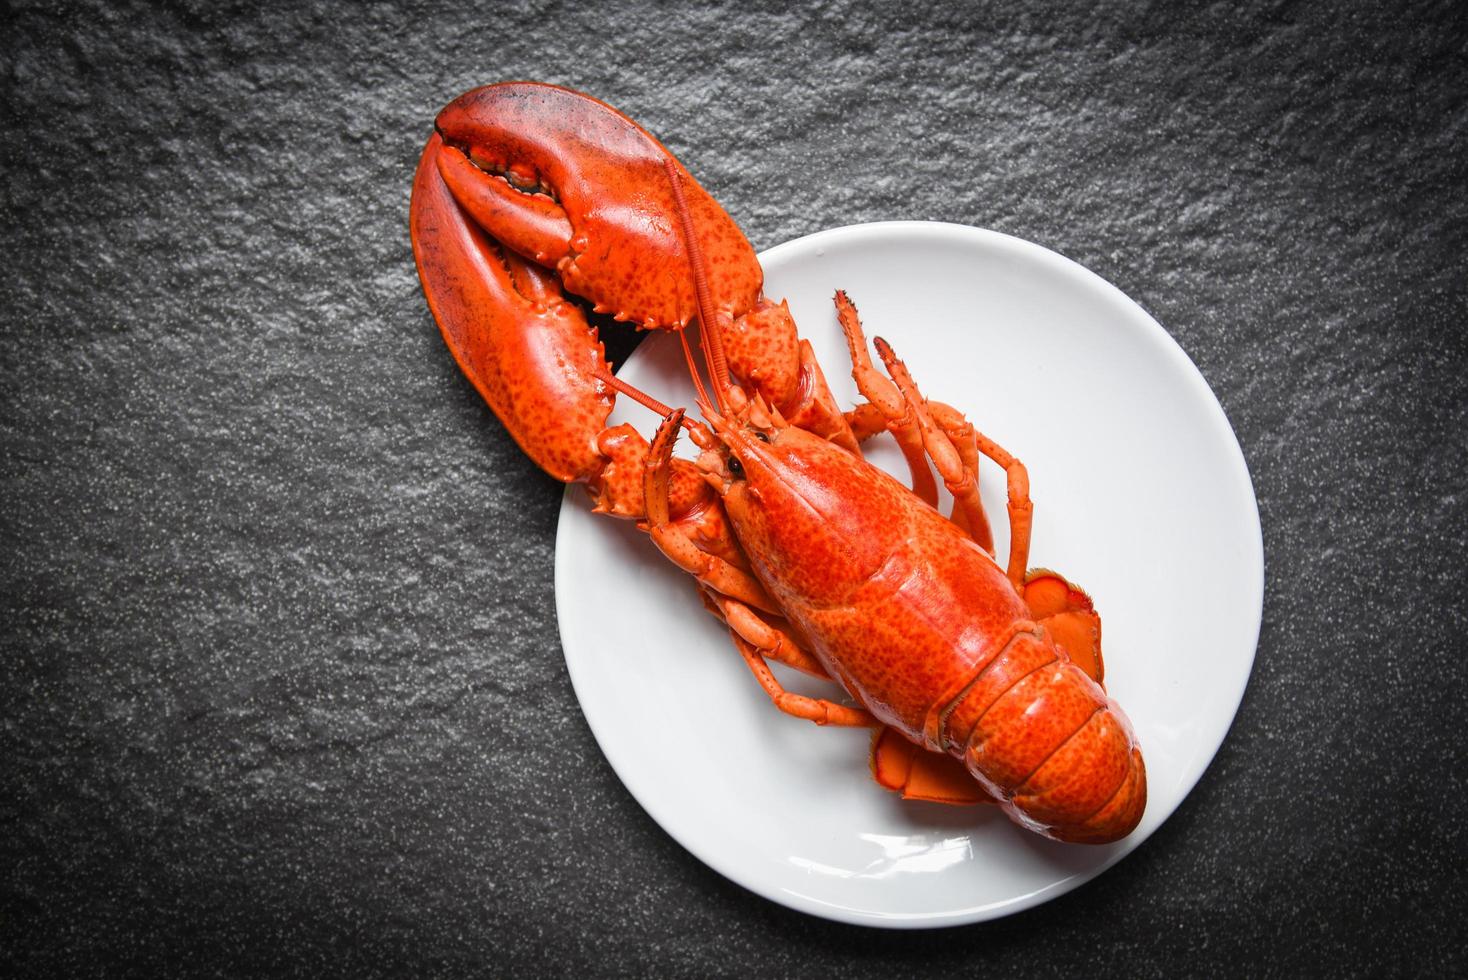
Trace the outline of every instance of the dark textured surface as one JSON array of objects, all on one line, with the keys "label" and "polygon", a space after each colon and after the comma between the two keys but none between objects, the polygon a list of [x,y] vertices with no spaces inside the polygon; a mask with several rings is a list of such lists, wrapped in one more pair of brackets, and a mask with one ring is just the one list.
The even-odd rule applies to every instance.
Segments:
[{"label": "dark textured surface", "polygon": [[[1463,974],[1464,874],[1465,539],[1468,535],[1468,205],[1468,34],[1463,5],[1343,5],[989,7],[731,4],[688,13],[648,5],[542,3],[463,12],[459,5],[368,6],[349,14],[321,5],[8,5],[0,29],[4,217],[0,393],[0,963],[31,973],[487,972],[492,974],[912,976],[1046,974]],[[1139,852],[1085,888],[1020,916],[983,926],[897,935],[829,924],[766,903],[704,868],[647,818],[604,763],[580,714],[560,656],[551,587],[557,488],[525,461],[457,373],[420,298],[406,234],[409,175],[435,109],[468,86],[522,76],[594,92],[654,129],[764,247],[826,226],[926,217],[980,225],[1045,244],[1105,276],[1156,316],[1199,365],[1235,426],[1254,478],[1264,525],[1268,586],[1257,666],[1232,733],[1194,794]]]}]

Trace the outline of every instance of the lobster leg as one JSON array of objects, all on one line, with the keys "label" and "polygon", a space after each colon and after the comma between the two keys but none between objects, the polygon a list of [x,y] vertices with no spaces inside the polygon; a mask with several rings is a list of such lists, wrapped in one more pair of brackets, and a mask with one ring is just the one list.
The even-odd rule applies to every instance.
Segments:
[{"label": "lobster leg", "polygon": [[761,686],[770,697],[774,705],[783,712],[819,725],[834,725],[844,727],[871,727],[880,724],[866,709],[841,704],[822,698],[813,698],[786,691],[770,670],[761,651],[737,633],[731,633],[732,639]]},{"label": "lobster leg", "polygon": [[[925,405],[957,451],[965,471],[973,472],[977,480],[979,454],[972,425],[955,409],[941,402],[926,400]],[[861,441],[887,429],[888,419],[877,404],[865,402],[845,415],[854,435]],[[969,528],[965,510],[955,505],[950,516],[953,522],[978,540]],[[926,455],[922,464],[926,466]]]},{"label": "lobster leg", "polygon": [[655,543],[675,564],[694,575],[712,598],[713,609],[730,627],[733,641],[763,689],[780,711],[823,725],[863,727],[878,724],[867,710],[786,691],[769,669],[766,656],[822,677],[825,671],[790,636],[759,617],[750,606],[772,613],[778,610],[755,579],[721,559],[697,549],[670,519],[668,496],[671,451],[685,413],[680,409],[672,411],[660,425],[648,454],[644,472],[644,490],[648,529]]},{"label": "lobster leg", "polygon": [[[974,473],[974,480],[978,480],[979,455],[975,430],[962,414],[944,403],[928,400],[925,405],[956,450],[965,471]],[[954,522],[978,541],[978,536],[970,529],[966,511],[955,505],[951,517]],[[985,527],[985,533],[990,533]]]},{"label": "lobster leg", "polygon": [[870,359],[856,309],[845,292],[838,290],[835,296],[837,314],[848,344],[852,365],[852,374],[861,392],[877,410],[862,420],[868,428],[867,435],[885,429],[893,433],[911,472],[913,492],[930,505],[937,506],[937,489],[927,462],[921,433],[911,412],[906,408],[901,394],[894,384],[877,370]]},{"label": "lobster leg", "polygon": [[774,660],[814,677],[830,679],[829,675],[817,660],[805,650],[788,628],[771,621],[748,605],[721,594],[709,587],[705,587],[704,596],[710,611],[728,626],[730,630],[752,644],[765,658]]},{"label": "lobster leg", "polygon": [[[977,543],[987,551],[993,551],[992,534],[979,496],[977,468],[967,469],[959,452],[928,415],[921,397],[906,370],[879,337],[875,343],[892,378],[891,382],[874,368],[866,352],[865,339],[856,309],[844,292],[838,291],[835,298],[838,320],[847,339],[853,362],[853,376],[862,394],[880,410],[903,449],[917,483],[919,470],[930,484],[932,479],[927,470],[927,457],[932,459],[954,499],[956,513],[962,512],[962,523]],[[935,493],[927,501],[935,504]]]},{"label": "lobster leg", "polygon": [[[976,469],[965,467],[957,449],[933,419],[907,369],[884,340],[875,337],[874,344],[897,385],[902,391],[922,430],[925,446],[956,501],[964,501],[967,514],[977,513],[982,517],[982,507],[978,502]],[[1027,565],[1031,534],[1033,505],[1029,497],[1027,470],[1021,462],[981,433],[970,428],[978,450],[1006,470],[1011,538],[1007,574],[1018,590],[1022,589]]]},{"label": "lobster leg", "polygon": [[[926,405],[959,454],[964,468],[977,473],[979,452],[975,443],[973,427],[954,409],[944,403],[928,400]],[[888,419],[879,406],[872,402],[864,402],[845,414],[846,421],[856,439],[860,442],[888,429]],[[966,531],[970,531],[964,509],[955,506],[951,515],[952,521]],[[921,466],[926,470],[927,462],[919,440],[918,450],[921,455]],[[865,358],[865,347],[862,343],[855,348]],[[882,383],[891,385],[887,377],[876,374]],[[908,464],[911,469],[915,464],[908,455]]]}]

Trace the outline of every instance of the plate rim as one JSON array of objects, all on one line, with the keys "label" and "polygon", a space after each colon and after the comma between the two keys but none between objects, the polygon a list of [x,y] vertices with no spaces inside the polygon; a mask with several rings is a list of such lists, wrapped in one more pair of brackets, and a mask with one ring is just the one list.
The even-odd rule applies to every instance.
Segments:
[{"label": "plate rim", "polygon": [[782,242],[757,253],[761,266],[782,260],[787,253],[809,251],[838,241],[842,244],[897,235],[922,235],[1009,250],[1097,286],[1114,303],[1139,315],[1144,337],[1163,351],[1202,398],[1210,421],[1223,437],[1218,441],[1229,449],[1230,470],[1237,480],[1232,492],[1242,491],[1250,537],[1243,550],[1248,581],[1243,583],[1252,598],[1249,652],[1233,691],[1227,692],[1228,721],[1206,748],[1206,762],[1181,784],[1177,800],[1165,816],[1150,827],[1140,828],[1113,854],[1095,866],[1016,898],[941,912],[863,912],[785,891],[761,887],[740,875],[733,862],[692,843],[648,801],[637,777],[630,780],[587,712],[576,665],[566,648],[567,628],[564,563],[570,561],[560,543],[568,507],[585,506],[578,486],[566,485],[557,519],[554,571],[557,627],[568,674],[581,712],[601,752],[622,785],[658,827],[702,863],[735,884],[763,898],[805,914],[849,924],[878,928],[923,929],[956,927],[1013,915],[1057,898],[1089,882],[1137,850],[1176,813],[1212,765],[1235,722],[1257,658],[1265,591],[1265,555],[1257,495],[1241,444],[1215,392],[1183,348],[1143,306],[1096,272],[1045,246],[998,231],[945,221],[888,220],[832,227]]}]

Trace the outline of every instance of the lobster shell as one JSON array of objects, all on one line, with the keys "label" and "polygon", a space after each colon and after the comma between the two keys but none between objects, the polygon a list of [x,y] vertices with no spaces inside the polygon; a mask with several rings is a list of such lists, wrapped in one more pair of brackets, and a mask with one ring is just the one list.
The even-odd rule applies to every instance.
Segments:
[{"label": "lobster shell", "polygon": [[[924,401],[888,347],[877,341],[892,380],[872,368],[850,301],[836,299],[860,391],[870,401],[843,415],[807,342],[799,339],[787,308],[762,297],[763,276],[748,240],[720,206],[650,134],[599,100],[552,86],[517,81],[468,91],[440,112],[415,176],[410,229],[427,301],[457,362],[524,450],[553,477],[587,484],[603,513],[642,520],[659,548],[698,579],[708,608],[730,626],[736,646],[780,709],[821,723],[886,725],[927,750],[952,757],[1019,823],[1059,840],[1113,841],[1134,829],[1145,805],[1145,771],[1129,723],[1099,685],[1099,622],[1087,601],[1045,599],[1048,588],[1027,589],[1028,485],[1023,465],[976,432],[953,409]],[[680,330],[697,321],[714,396],[699,399],[707,425],[687,422],[705,451],[697,465],[670,457],[681,415],[613,377],[598,337],[573,296],[638,327]],[[1005,467],[1010,481],[1011,555],[1007,571],[995,562],[975,479],[980,451]],[[858,703],[854,706],[787,694],[764,663],[769,658],[833,679]],[[857,438],[885,429],[896,435],[915,477],[913,490],[864,461]],[[629,426],[605,427],[617,391],[667,416],[652,446]],[[965,509],[951,520],[938,513],[929,458]],[[1087,656],[1097,680],[1070,660],[1067,647]]]}]

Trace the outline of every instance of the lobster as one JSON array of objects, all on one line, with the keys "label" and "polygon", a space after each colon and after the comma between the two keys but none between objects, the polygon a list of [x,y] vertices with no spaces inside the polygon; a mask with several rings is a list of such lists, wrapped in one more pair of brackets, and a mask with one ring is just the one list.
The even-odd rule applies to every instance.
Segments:
[{"label": "lobster", "polygon": [[[785,304],[766,299],[756,253],[734,221],[657,140],[630,119],[594,98],[551,85],[514,81],[468,91],[440,111],[415,173],[409,228],[424,294],[453,358],[522,449],[556,480],[584,484],[599,513],[636,521],[663,554],[695,578],[705,607],[727,626],[733,645],[778,710],[818,724],[873,727],[872,768],[878,784],[911,798],[955,804],[993,802],[1018,824],[1056,840],[1089,843],[1117,841],[1138,826],[1146,801],[1145,767],[1131,724],[1101,685],[1100,620],[1088,595],[1055,572],[1027,569],[1032,511],[1025,466],[945,403],[926,399],[889,344],[873,339],[885,372],[873,363],[855,304],[839,291],[834,301],[863,403],[843,413]],[[646,330],[676,331],[696,390],[700,421],[617,378],[587,308]],[[1005,470],[1010,545],[1002,568],[977,488],[981,456]],[[910,486],[865,461],[860,445],[881,431],[893,434],[911,471]],[[651,443],[630,425],[606,425],[618,393],[663,416]],[[811,697],[785,690],[770,661],[834,682],[846,698]],[[700,451],[694,461],[672,455],[683,431]],[[951,514],[939,511],[935,470],[954,500]]]}]

